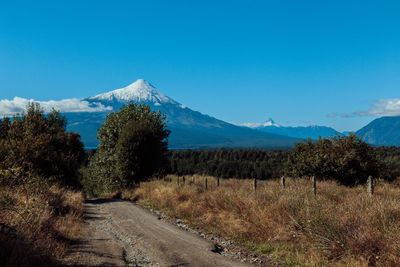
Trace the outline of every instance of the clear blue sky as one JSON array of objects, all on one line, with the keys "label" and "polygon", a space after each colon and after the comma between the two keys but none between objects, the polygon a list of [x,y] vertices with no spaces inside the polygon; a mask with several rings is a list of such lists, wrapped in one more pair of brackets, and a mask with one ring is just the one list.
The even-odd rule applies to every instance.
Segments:
[{"label": "clear blue sky", "polygon": [[140,78],[147,80],[171,98],[191,108],[229,122],[261,122],[271,117],[282,125],[300,125],[315,124],[331,126],[339,130],[357,130],[377,116],[388,115],[400,115],[399,93],[400,71],[400,1],[166,1],[58,1],[3,1],[0,5],[0,99],[12,99],[16,96],[38,100],[59,100],[69,98],[82,98],[125,86]]}]

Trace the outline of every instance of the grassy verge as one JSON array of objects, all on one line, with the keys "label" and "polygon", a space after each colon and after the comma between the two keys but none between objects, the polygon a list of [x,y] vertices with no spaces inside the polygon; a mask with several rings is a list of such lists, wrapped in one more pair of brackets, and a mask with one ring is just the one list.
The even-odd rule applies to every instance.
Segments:
[{"label": "grassy verge", "polygon": [[138,200],[140,204],[163,211],[169,215],[185,219],[191,224],[235,240],[259,253],[274,257],[287,266],[400,266],[400,187],[382,182],[377,184],[374,196],[370,197],[363,186],[348,188],[329,181],[319,182],[317,197],[313,195],[310,181],[305,179],[288,180],[285,190],[281,187],[278,181],[272,180],[259,185],[255,194],[250,180],[221,180],[221,186],[217,188],[215,178],[208,177],[208,190],[204,190],[204,179],[199,176],[194,176],[194,184],[191,177],[186,177],[186,185],[177,185],[176,177],[172,177],[172,182],[158,180],[144,183],[134,190],[122,192],[122,198]]},{"label": "grassy verge", "polygon": [[70,244],[70,241],[74,239],[79,232],[81,227],[83,210],[83,197],[81,193],[71,191],[55,185],[39,189],[25,185],[16,187],[0,187],[0,261],[2,266],[57,266],[57,259],[59,259],[63,256]]}]

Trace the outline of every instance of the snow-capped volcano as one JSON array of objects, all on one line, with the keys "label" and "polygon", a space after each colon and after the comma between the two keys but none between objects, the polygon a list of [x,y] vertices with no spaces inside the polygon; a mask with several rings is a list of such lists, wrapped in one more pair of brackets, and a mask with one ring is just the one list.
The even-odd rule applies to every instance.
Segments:
[{"label": "snow-capped volcano", "polygon": [[87,98],[90,100],[113,101],[124,102],[130,101],[141,102],[151,102],[157,105],[161,105],[162,103],[179,104],[155,88],[148,82],[142,79],[139,79],[126,87],[97,95],[93,97]]},{"label": "snow-capped volcano", "polygon": [[130,102],[143,103],[149,105],[151,109],[155,111],[159,110],[165,114],[167,118],[167,125],[171,132],[169,139],[169,143],[170,147],[178,148],[203,147],[290,147],[298,139],[257,131],[243,127],[239,127],[193,110],[184,106],[167,96],[143,79],[138,79],[133,83],[123,88],[114,90],[83,99],[82,102],[86,103],[91,107],[104,107],[108,111],[100,112],[91,112],[67,113],[68,123],[68,129],[79,133],[87,147],[93,147],[97,146],[98,142],[96,138],[97,132],[106,119],[109,112],[119,110],[121,106]]},{"label": "snow-capped volcano", "polygon": [[292,137],[299,138],[303,138],[307,139],[308,138],[317,139],[320,137],[331,137],[341,133],[338,132],[334,129],[329,127],[313,125],[314,126],[310,126],[288,127],[279,125],[270,118],[268,120],[262,123],[245,123],[238,125],[265,132],[270,133]]},{"label": "snow-capped volcano", "polygon": [[270,127],[271,126],[277,127],[280,127],[280,125],[276,123],[275,122],[272,118],[270,118],[266,121],[261,123],[244,123],[239,125],[241,126],[245,126],[251,128]]}]

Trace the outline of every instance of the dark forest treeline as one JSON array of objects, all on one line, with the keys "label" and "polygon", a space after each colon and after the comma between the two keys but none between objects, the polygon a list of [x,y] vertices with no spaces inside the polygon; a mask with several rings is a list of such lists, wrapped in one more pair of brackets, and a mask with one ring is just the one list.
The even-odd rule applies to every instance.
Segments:
[{"label": "dark forest treeline", "polygon": [[[317,141],[308,140],[296,144],[292,149],[280,150],[245,149],[225,149],[227,148],[204,150],[169,150],[168,155],[169,164],[159,170],[161,175],[166,173],[179,175],[202,174],[224,178],[237,178],[242,179],[255,178],[263,180],[280,177],[284,175],[292,177],[315,176],[319,179],[326,180],[334,180],[345,185],[356,185],[365,182],[368,176],[391,181],[400,176],[400,147],[374,147],[367,144],[354,134],[346,137],[340,136],[327,139],[323,138]],[[95,151],[87,151],[89,160]]]},{"label": "dark forest treeline", "polygon": [[[204,174],[224,178],[247,178],[268,179],[280,177],[289,173],[289,159],[293,152],[293,149],[281,150],[242,149],[228,149],[222,148],[218,150],[171,150],[169,154],[170,166],[167,173],[184,175],[193,174]],[[373,147],[372,151],[376,159],[380,164],[379,176],[385,179],[391,180],[396,177],[400,177],[400,147],[381,147]]]},{"label": "dark forest treeline", "polygon": [[381,177],[386,177],[387,180],[392,180],[398,177],[400,177],[400,147],[393,146],[389,147],[385,146],[381,146],[379,147],[374,147],[374,151],[377,158],[382,164],[384,168],[381,172]]},{"label": "dark forest treeline", "polygon": [[226,149],[222,148],[218,150],[174,150],[170,151],[170,167],[169,172],[173,174],[195,174],[193,173],[204,174],[224,178],[248,178],[253,177],[259,179],[268,179],[278,177],[284,174],[290,150],[270,150],[248,149]]}]

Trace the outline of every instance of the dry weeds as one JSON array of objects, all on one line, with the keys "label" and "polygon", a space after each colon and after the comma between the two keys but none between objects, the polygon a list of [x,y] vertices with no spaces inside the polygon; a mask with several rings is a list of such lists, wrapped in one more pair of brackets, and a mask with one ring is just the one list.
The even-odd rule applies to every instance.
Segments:
[{"label": "dry weeds", "polygon": [[301,265],[312,266],[400,266],[400,188],[394,184],[380,182],[376,185],[375,196],[369,197],[364,186],[351,188],[342,186],[330,181],[319,182],[317,198],[313,195],[310,181],[306,179],[288,179],[284,190],[278,180],[271,180],[264,183],[259,183],[257,192],[253,192],[252,181],[231,179],[221,181],[221,186],[217,188],[215,178],[208,177],[208,191],[204,190],[204,177],[195,176],[195,183],[192,184],[192,177],[186,177],[186,186],[177,185],[176,176],[171,176],[172,182],[159,180],[143,183],[137,189],[123,192],[122,198],[136,199],[142,204],[165,212],[170,215],[185,219],[191,224],[233,239],[260,253],[279,259],[283,264],[293,266]]},{"label": "dry weeds", "polygon": [[56,265],[58,259],[62,257],[66,251],[71,241],[75,238],[79,231],[82,222],[83,206],[83,197],[81,193],[71,191],[55,185],[36,192],[26,186],[12,187],[0,187],[0,258],[2,266],[49,266]]}]

